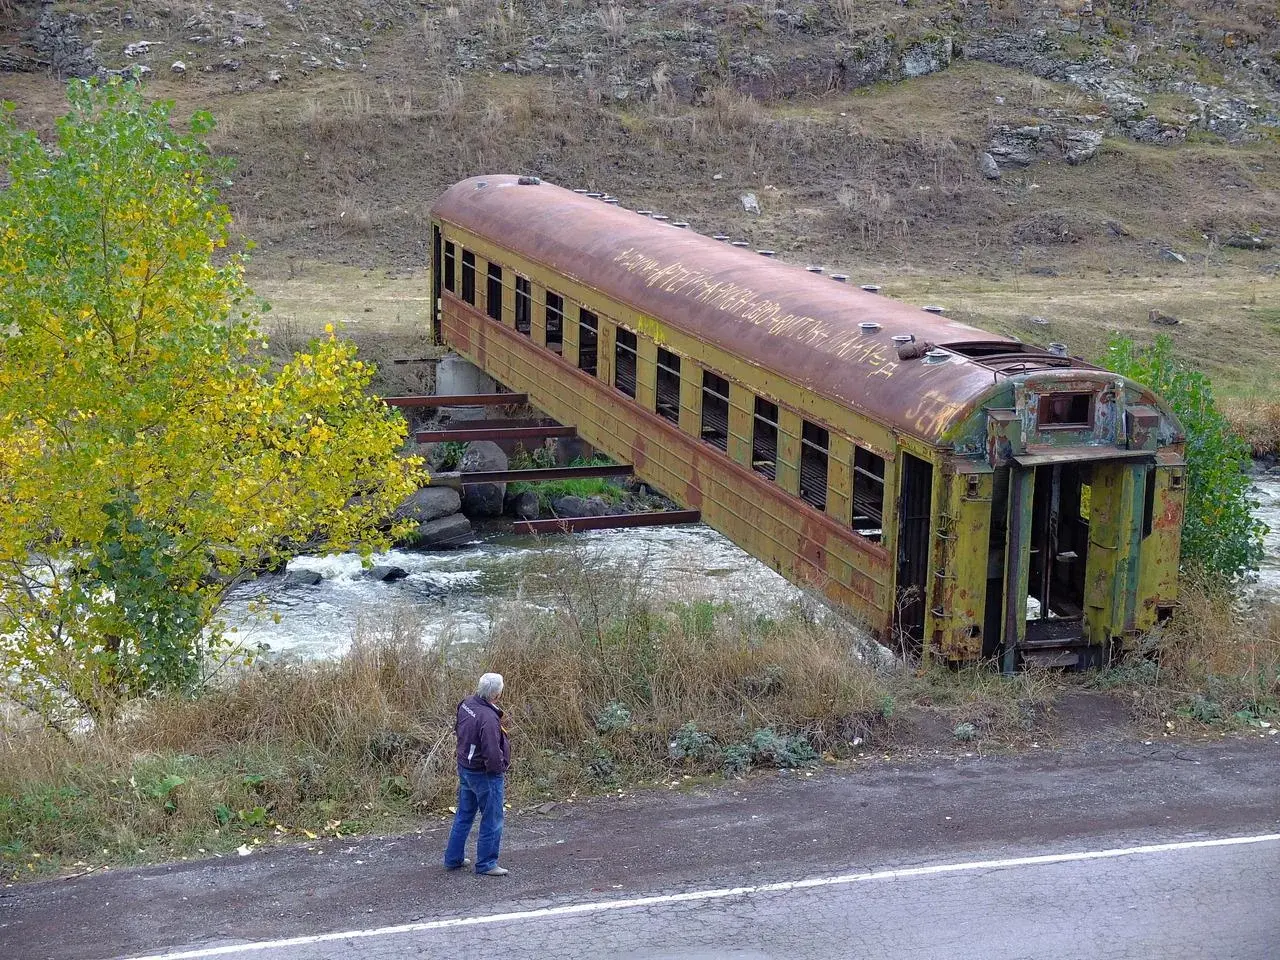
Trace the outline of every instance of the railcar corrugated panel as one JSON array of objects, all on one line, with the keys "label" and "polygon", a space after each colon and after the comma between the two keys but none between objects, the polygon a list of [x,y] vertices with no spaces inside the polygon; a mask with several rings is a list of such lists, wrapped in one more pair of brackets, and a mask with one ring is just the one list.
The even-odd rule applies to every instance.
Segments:
[{"label": "railcar corrugated panel", "polygon": [[703,519],[791,580],[813,587],[863,617],[872,629],[887,632],[891,575],[887,551],[879,545],[863,542],[817,510],[799,503],[776,485],[729,461],[721,452],[681,432],[676,425],[625,400],[607,383],[561,364],[550,364],[546,353],[514,329],[494,323],[482,312],[445,293],[443,323],[446,339],[458,352],[513,389],[529,394],[530,402],[559,421],[575,423],[582,438],[615,458],[633,465],[636,476],[692,508],[701,510]]},{"label": "railcar corrugated panel", "polygon": [[[1082,620],[1082,637],[1097,645],[1129,640],[1167,613],[1174,602],[1185,483],[1178,422],[1150,391],[1091,365],[1047,353],[634,214],[548,185],[517,186],[513,177],[486,177],[456,185],[432,208],[448,239],[476,257],[474,308],[446,290],[441,297],[444,338],[464,356],[614,457],[634,465],[637,476],[689,507],[748,551],[794,581],[814,586],[888,637],[907,579],[923,588],[918,602],[898,611],[899,625],[946,659],[964,662],[1002,648],[1009,666],[1024,640],[1042,643],[1047,620],[1029,636],[1025,597],[1033,561],[1046,598],[1054,567],[1045,567],[1046,548],[1055,541],[1061,470],[1072,464],[1074,489],[1090,484],[1086,571],[1048,616]],[[855,444],[883,459],[882,541],[853,533]],[[504,295],[500,324],[486,316],[487,262],[503,267],[503,288],[527,279],[533,320],[528,335],[515,331],[515,298]],[[725,451],[702,440],[702,370],[728,381]],[[799,491],[815,486],[820,465],[804,465],[803,419],[828,432],[826,512],[804,502]],[[757,397],[777,406],[773,479],[751,468],[762,450],[753,431]],[[614,389],[616,330],[636,334],[634,400]],[[667,418],[654,410],[660,347],[680,356],[679,397],[666,396]],[[948,349],[940,362],[900,361],[890,337],[904,333]],[[579,307],[596,313],[596,377],[579,370]],[[544,311],[549,290],[565,298],[560,358],[548,346]],[[1051,552],[1056,565],[1084,561],[1072,549]],[[915,482],[902,482],[906,454],[913,456]],[[900,524],[900,500],[911,507]]]},{"label": "railcar corrugated panel", "polygon": [[[464,181],[445,192],[432,208],[433,216],[485,240],[508,248],[649,319],[662,316],[665,328],[676,329],[770,371],[811,392],[849,406],[887,426],[934,442],[990,390],[996,377],[991,369],[956,356],[939,365],[899,361],[891,337],[897,333],[939,345],[978,341],[1007,343],[1013,352],[1019,343],[764,257],[753,261],[731,246],[550,185],[520,186],[512,176],[491,176]],[[860,329],[862,321],[880,324],[873,332]]]},{"label": "railcar corrugated panel", "polygon": [[[687,357],[696,358],[702,367],[739,383],[750,383],[754,392],[762,397],[789,406],[814,420],[843,431],[856,430],[863,446],[885,459],[894,459],[897,443],[893,429],[858,415],[846,404],[809,391],[764,365],[748,360],[728,348],[708,343],[673,324],[659,320],[623,303],[616,303],[591,286],[530,261],[528,250],[509,250],[466,229],[449,228],[446,237],[489,260],[508,263],[514,256],[523,261],[521,272],[533,281],[536,303],[542,303],[541,292],[550,289],[566,298],[566,307],[575,313],[566,317],[564,359],[572,366],[578,357],[570,348],[570,330],[576,351],[577,323],[576,306],[571,307],[568,300],[600,310],[601,338],[598,345],[599,378],[606,382],[612,382],[614,341],[604,339],[605,330],[612,321]],[[913,401],[904,412],[916,419],[934,409],[930,401]],[[477,284],[476,309],[484,314],[483,285]]]}]

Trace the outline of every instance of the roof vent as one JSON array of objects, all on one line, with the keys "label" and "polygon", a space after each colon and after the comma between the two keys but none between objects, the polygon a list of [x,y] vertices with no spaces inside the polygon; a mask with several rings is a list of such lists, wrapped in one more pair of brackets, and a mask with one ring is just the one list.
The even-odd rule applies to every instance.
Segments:
[{"label": "roof vent", "polygon": [[681,220],[673,221],[673,226],[681,229],[685,229],[689,227],[689,222]]},{"label": "roof vent", "polygon": [[914,342],[915,338],[913,334],[898,334],[891,337],[892,341],[900,346]]},{"label": "roof vent", "polygon": [[576,188],[572,191],[576,194],[583,195],[587,195],[588,191],[584,188]]},{"label": "roof vent", "polygon": [[948,362],[949,357],[948,351],[935,348],[927,351],[924,355],[924,363],[931,365]]},{"label": "roof vent", "polygon": [[755,251],[760,255],[766,257],[772,257],[775,255],[775,251],[771,250],[762,250],[764,249]]},{"label": "roof vent", "polygon": [[806,268],[808,272],[818,274],[824,273],[824,268],[821,266],[811,265]]},{"label": "roof vent", "polygon": [[836,282],[843,283],[847,282],[848,279],[847,275],[839,274],[832,274],[830,278],[836,281]]},{"label": "roof vent", "polygon": [[721,242],[726,242],[730,239],[727,235],[721,234],[717,234],[712,238]]},{"label": "roof vent", "polygon": [[585,195],[589,198],[594,199],[601,199],[603,196],[603,194],[596,192],[590,192]]},{"label": "roof vent", "polygon": [[860,288],[864,291],[873,294],[877,294],[881,291],[881,286],[877,284],[863,284]]},{"label": "roof vent", "polygon": [[927,312],[934,314],[940,315],[945,313],[945,307],[938,305],[926,305],[922,308]]},{"label": "roof vent", "polygon": [[517,181],[519,185],[540,185],[542,182],[539,177],[526,175],[527,176],[520,176]]},{"label": "roof vent", "polygon": [[872,333],[882,328],[880,323],[871,321],[859,322],[859,329],[865,334]]},{"label": "roof vent", "polygon": [[654,213],[653,215],[653,219],[659,221],[666,222],[670,220],[670,217],[667,215]]},{"label": "roof vent", "polygon": [[1066,344],[1058,342],[1050,342],[1048,345],[1048,352],[1053,355],[1060,357],[1068,357],[1068,348]]},{"label": "roof vent", "polygon": [[749,242],[744,240],[738,241],[732,241],[732,246],[740,248],[745,248],[750,246]]},{"label": "roof vent", "polygon": [[618,198],[612,197],[604,197],[604,203],[615,206],[619,204]]},{"label": "roof vent", "polygon": [[650,217],[653,215],[653,211],[646,209],[642,209],[635,211],[640,215],[646,217]]}]

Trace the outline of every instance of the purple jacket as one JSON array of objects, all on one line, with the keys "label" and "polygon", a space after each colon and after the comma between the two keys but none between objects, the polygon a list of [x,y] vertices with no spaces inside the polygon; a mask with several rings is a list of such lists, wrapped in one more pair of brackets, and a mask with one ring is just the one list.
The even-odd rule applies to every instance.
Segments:
[{"label": "purple jacket", "polygon": [[500,722],[504,712],[477,695],[472,695],[458,705],[455,729],[457,740],[457,761],[460,767],[492,774],[504,774],[510,764],[508,737]]}]

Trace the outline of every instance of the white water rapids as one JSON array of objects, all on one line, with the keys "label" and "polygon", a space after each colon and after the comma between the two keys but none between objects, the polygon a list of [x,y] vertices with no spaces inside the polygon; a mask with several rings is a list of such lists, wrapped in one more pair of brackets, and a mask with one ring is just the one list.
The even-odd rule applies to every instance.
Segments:
[{"label": "white water rapids", "polygon": [[[325,578],[315,586],[286,586],[282,577],[268,577],[239,589],[223,610],[228,622],[239,627],[240,638],[304,657],[333,657],[346,650],[360,624],[382,622],[397,612],[409,612],[427,642],[474,639],[484,634],[495,607],[518,597],[524,564],[541,555],[581,551],[587,562],[622,562],[642,571],[650,589],[666,598],[725,600],[769,610],[800,599],[801,591],[707,526],[691,525],[597,532],[543,538],[496,536],[453,551],[431,552],[394,551],[374,557],[374,563],[399,566],[409,572],[407,578],[390,584],[365,580],[359,556],[302,557],[290,563],[290,570],[313,570]],[[1258,516],[1268,524],[1267,555],[1254,590],[1261,596],[1280,597],[1280,478],[1268,477],[1257,482]],[[279,621],[250,613],[252,599],[260,596]]]}]

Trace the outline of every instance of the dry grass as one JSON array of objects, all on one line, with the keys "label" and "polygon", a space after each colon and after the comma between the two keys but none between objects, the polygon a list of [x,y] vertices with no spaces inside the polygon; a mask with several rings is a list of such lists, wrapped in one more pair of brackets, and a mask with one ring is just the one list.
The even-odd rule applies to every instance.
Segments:
[{"label": "dry grass", "polygon": [[[982,278],[939,275],[925,272],[888,277],[872,274],[858,277],[884,284],[886,294],[913,303],[939,302],[947,306],[952,317],[1039,344],[1052,340],[1068,343],[1073,353],[1094,361],[1103,354],[1108,339],[1117,334],[1147,343],[1160,333],[1172,336],[1178,354],[1211,377],[1220,395],[1253,406],[1258,397],[1269,401],[1274,391],[1275,366],[1259,358],[1280,355],[1280,282],[1270,277],[1244,277],[1225,271],[1221,275],[1107,276],[1100,271],[1083,277],[1006,276]],[[1153,308],[1182,319],[1182,324],[1171,327],[1153,325],[1148,316]],[[1032,322],[1033,316],[1050,321],[1046,326]]]},{"label": "dry grass", "polygon": [[[515,757],[510,792],[515,806],[587,792],[672,780],[685,773],[738,773],[753,765],[806,765],[867,749],[906,751],[1005,747],[1053,734],[1053,702],[1077,680],[1043,672],[1005,678],[988,669],[880,671],[861,660],[861,634],[849,624],[796,607],[771,616],[703,601],[679,602],[652,597],[642,570],[583,553],[554,561],[540,559],[519,570],[519,599],[496,608],[489,637],[477,644],[423,648],[418,624],[407,613],[360,625],[348,654],[330,662],[266,662],[194,700],[164,699],[143,704],[116,728],[67,740],[11,722],[0,748],[0,861],[17,877],[91,864],[163,860],[312,835],[400,829],[443,810],[454,790],[452,712],[480,672],[496,669],[507,677],[506,704]],[[1138,660],[1091,676],[1091,682],[1130,699],[1136,717],[1198,729],[1258,723],[1280,711],[1280,610],[1243,614],[1229,597],[1192,583],[1184,586],[1184,612],[1163,638],[1159,660]]]},{"label": "dry grass", "polygon": [[1149,655],[1103,672],[1097,679],[1101,685],[1123,688],[1133,700],[1135,713],[1140,719],[1174,725],[1179,721],[1197,726],[1269,724],[1280,712],[1280,604],[1265,602],[1257,606],[1247,606],[1227,588],[1185,577],[1180,587],[1180,611],[1162,632],[1149,637]]},{"label": "dry grass", "polygon": [[1263,395],[1233,397],[1224,402],[1224,412],[1234,431],[1247,441],[1255,457],[1280,457],[1280,401],[1273,399],[1273,392]]},{"label": "dry grass", "polygon": [[[582,556],[562,567],[526,569],[524,596],[557,604],[519,605],[497,612],[489,640],[474,646],[424,649],[411,617],[361,625],[351,651],[332,662],[271,662],[240,674],[196,700],[168,699],[147,703],[120,726],[67,741],[40,730],[13,728],[0,746],[0,858],[18,874],[61,868],[77,862],[165,860],[288,836],[394,828],[443,808],[453,791],[453,710],[481,672],[492,669],[505,673],[514,752],[511,795],[517,803],[660,778],[674,770],[719,770],[729,747],[748,744],[758,735],[813,759],[867,733],[880,720],[886,680],[856,659],[851,631],[791,612],[773,621],[704,604],[657,603],[646,597],[638,572]],[[685,760],[671,760],[668,743],[682,730],[698,747]],[[781,762],[747,750],[737,762]]]},{"label": "dry grass", "polygon": [[291,356],[332,325],[339,336],[356,341],[361,357],[379,368],[371,389],[381,396],[429,394],[434,386],[434,361],[443,350],[431,342],[429,279],[424,271],[390,272],[291,260],[280,268],[255,270],[251,279],[256,293],[273,306],[262,322],[274,357]]}]

